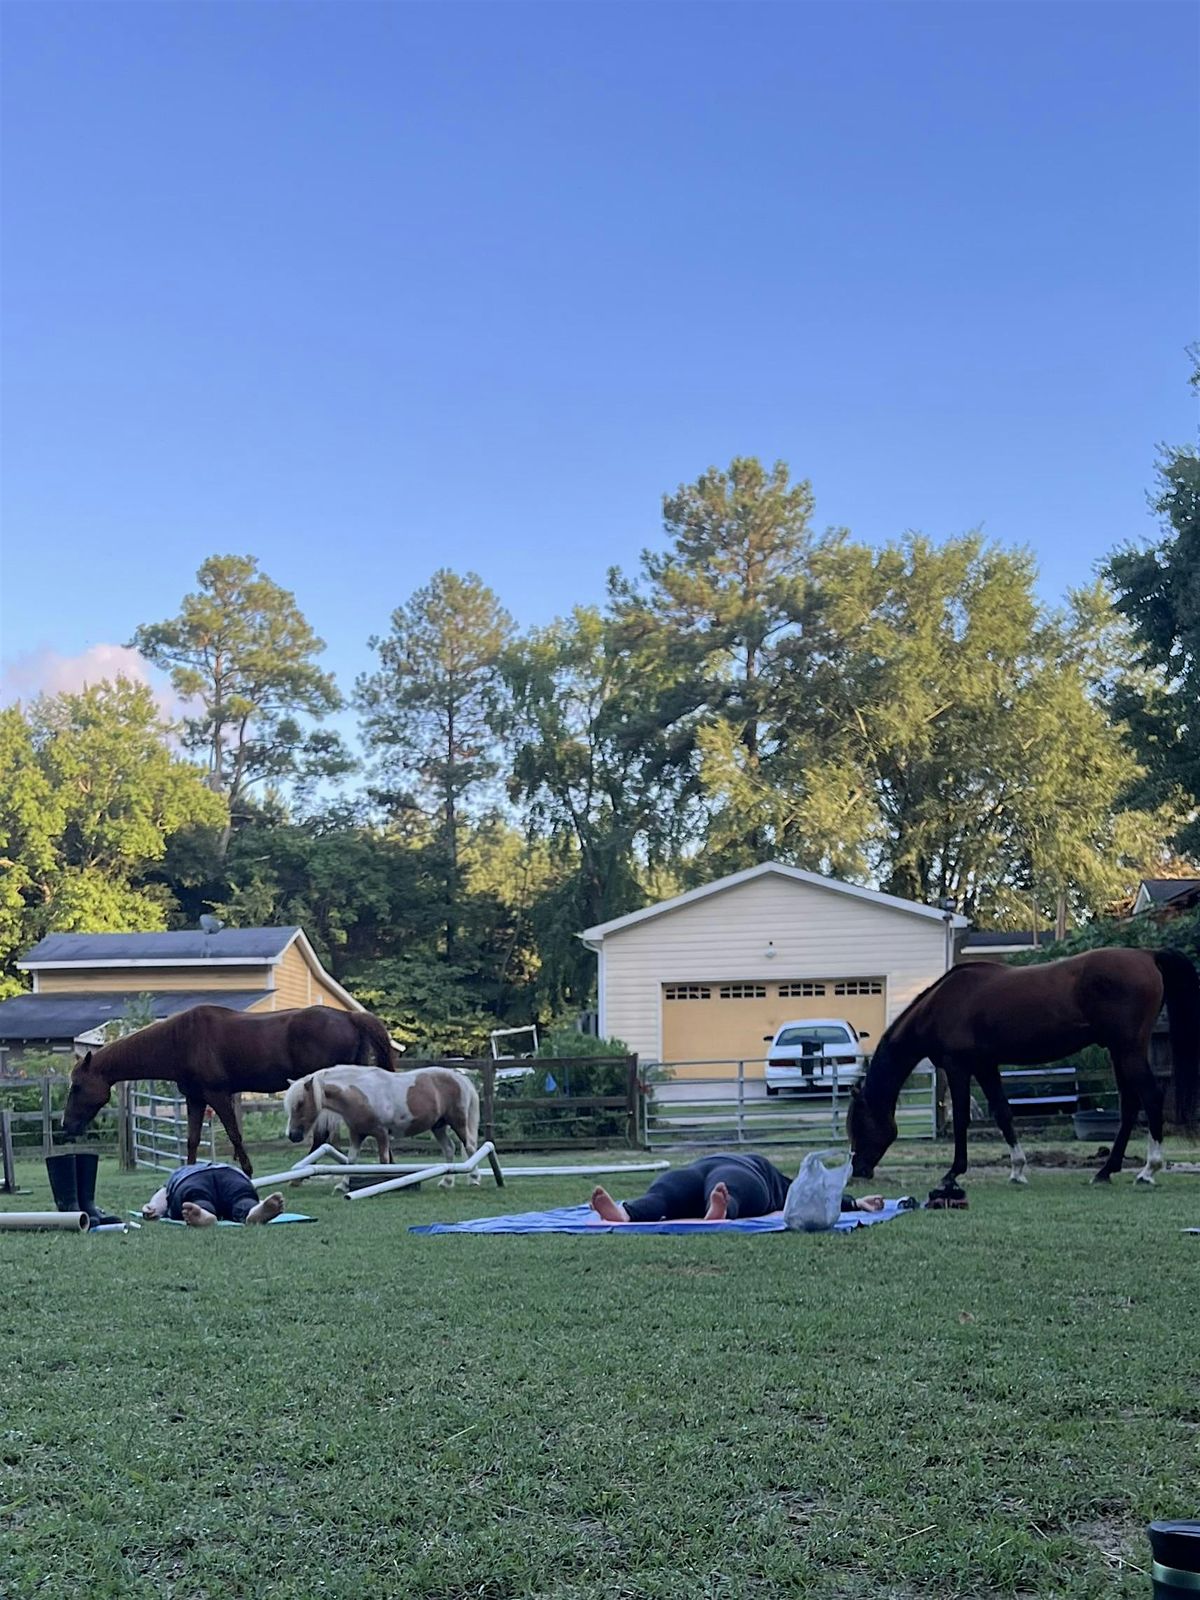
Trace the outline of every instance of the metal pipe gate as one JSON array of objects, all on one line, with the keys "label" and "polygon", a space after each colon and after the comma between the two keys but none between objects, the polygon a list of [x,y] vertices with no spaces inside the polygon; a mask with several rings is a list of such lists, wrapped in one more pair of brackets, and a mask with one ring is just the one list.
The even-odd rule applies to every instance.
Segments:
[{"label": "metal pipe gate", "polygon": [[[187,1161],[187,1104],[173,1083],[137,1080],[129,1084],[123,1108],[127,1130],[127,1148],[134,1167],[171,1172]],[[216,1160],[214,1131],[211,1116],[205,1115],[197,1160]]]},{"label": "metal pipe gate", "polygon": [[[832,1074],[831,1086],[767,1096],[761,1060],[666,1062],[655,1070],[669,1075],[648,1085],[643,1097],[642,1142],[648,1150],[688,1146],[732,1148],[742,1145],[827,1144],[843,1140],[851,1087],[860,1074],[853,1069],[839,1082],[837,1061],[831,1060],[825,1064]],[[936,1074],[930,1063],[917,1068],[902,1089],[896,1114],[900,1138],[934,1139],[937,1127]],[[713,1069],[729,1069],[716,1076],[710,1075]]]}]

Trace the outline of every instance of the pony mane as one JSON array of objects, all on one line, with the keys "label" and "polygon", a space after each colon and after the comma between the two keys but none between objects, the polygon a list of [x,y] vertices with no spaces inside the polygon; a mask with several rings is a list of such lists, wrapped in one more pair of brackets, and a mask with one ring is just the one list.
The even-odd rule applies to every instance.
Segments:
[{"label": "pony mane", "polygon": [[311,1088],[315,1113],[319,1115],[324,1108],[324,1097],[317,1073],[311,1073],[303,1077],[290,1082],[284,1096],[283,1104],[285,1112],[291,1117],[297,1110],[303,1098]]}]

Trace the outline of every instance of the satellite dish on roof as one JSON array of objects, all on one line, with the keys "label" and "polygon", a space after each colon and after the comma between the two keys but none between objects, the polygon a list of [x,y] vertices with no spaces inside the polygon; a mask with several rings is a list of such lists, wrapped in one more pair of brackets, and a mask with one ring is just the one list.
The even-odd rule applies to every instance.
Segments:
[{"label": "satellite dish on roof", "polygon": [[206,914],[199,917],[199,925],[202,931],[207,935],[211,936],[217,934],[224,926],[223,921],[214,915]]}]

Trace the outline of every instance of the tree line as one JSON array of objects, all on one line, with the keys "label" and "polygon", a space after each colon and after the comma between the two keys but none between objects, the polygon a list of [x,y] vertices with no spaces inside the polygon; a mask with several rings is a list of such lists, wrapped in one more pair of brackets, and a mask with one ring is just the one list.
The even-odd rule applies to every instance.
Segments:
[{"label": "tree line", "polygon": [[[1056,607],[1037,599],[1033,557],[970,534],[938,543],[914,534],[878,547],[814,526],[812,489],[783,465],[742,457],[663,498],[663,537],[632,573],[610,572],[603,601],[523,632],[478,576],[442,570],[398,606],[372,645],[373,665],[346,693],[319,664],[324,647],[292,597],[247,556],[212,556],[172,618],[138,627],[131,643],[169,678],[188,711],[171,726],[144,685],[121,679],[0,711],[0,961],[11,993],[17,954],[47,931],[189,927],[207,910],[235,925],[302,923],[327,966],[416,1050],[473,1052],[495,1025],[566,1020],[593,1003],[594,963],[576,934],[649,901],[770,858],[934,903],[950,901],[984,927],[1081,926],[1129,893],[1139,877],[1181,871],[1200,849],[1200,455],[1188,447],[1165,453],[1158,476],[1159,541],[1121,549]],[[323,720],[350,705],[358,715],[364,754],[357,760]]]}]

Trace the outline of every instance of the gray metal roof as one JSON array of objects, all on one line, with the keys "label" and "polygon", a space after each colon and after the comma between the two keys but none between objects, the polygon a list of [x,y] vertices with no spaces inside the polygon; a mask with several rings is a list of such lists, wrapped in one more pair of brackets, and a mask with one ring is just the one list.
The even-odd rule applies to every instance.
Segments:
[{"label": "gray metal roof", "polygon": [[1154,904],[1163,904],[1189,891],[1200,888],[1200,878],[1174,878],[1172,879],[1143,879],[1141,886]]},{"label": "gray metal roof", "polygon": [[201,964],[208,959],[267,961],[280,956],[300,930],[297,926],[236,929],[224,928],[211,936],[198,930],[140,933],[54,933],[45,937],[19,960],[20,967],[32,967],[47,963],[158,961]]},{"label": "gray metal roof", "polygon": [[[94,994],[21,994],[0,1003],[0,1042],[56,1040],[72,1041],[82,1033],[125,1015],[137,995],[125,992]],[[200,1004],[218,1004],[240,1011],[263,999],[265,991],[244,993],[224,991],[150,994],[155,1020],[178,1013]]]},{"label": "gray metal roof", "polygon": [[[970,930],[963,941],[962,948],[1035,948],[1035,941],[1031,930],[1002,931],[990,930]],[[1036,946],[1045,946],[1053,943],[1055,938],[1053,932],[1039,932],[1036,939]]]}]

